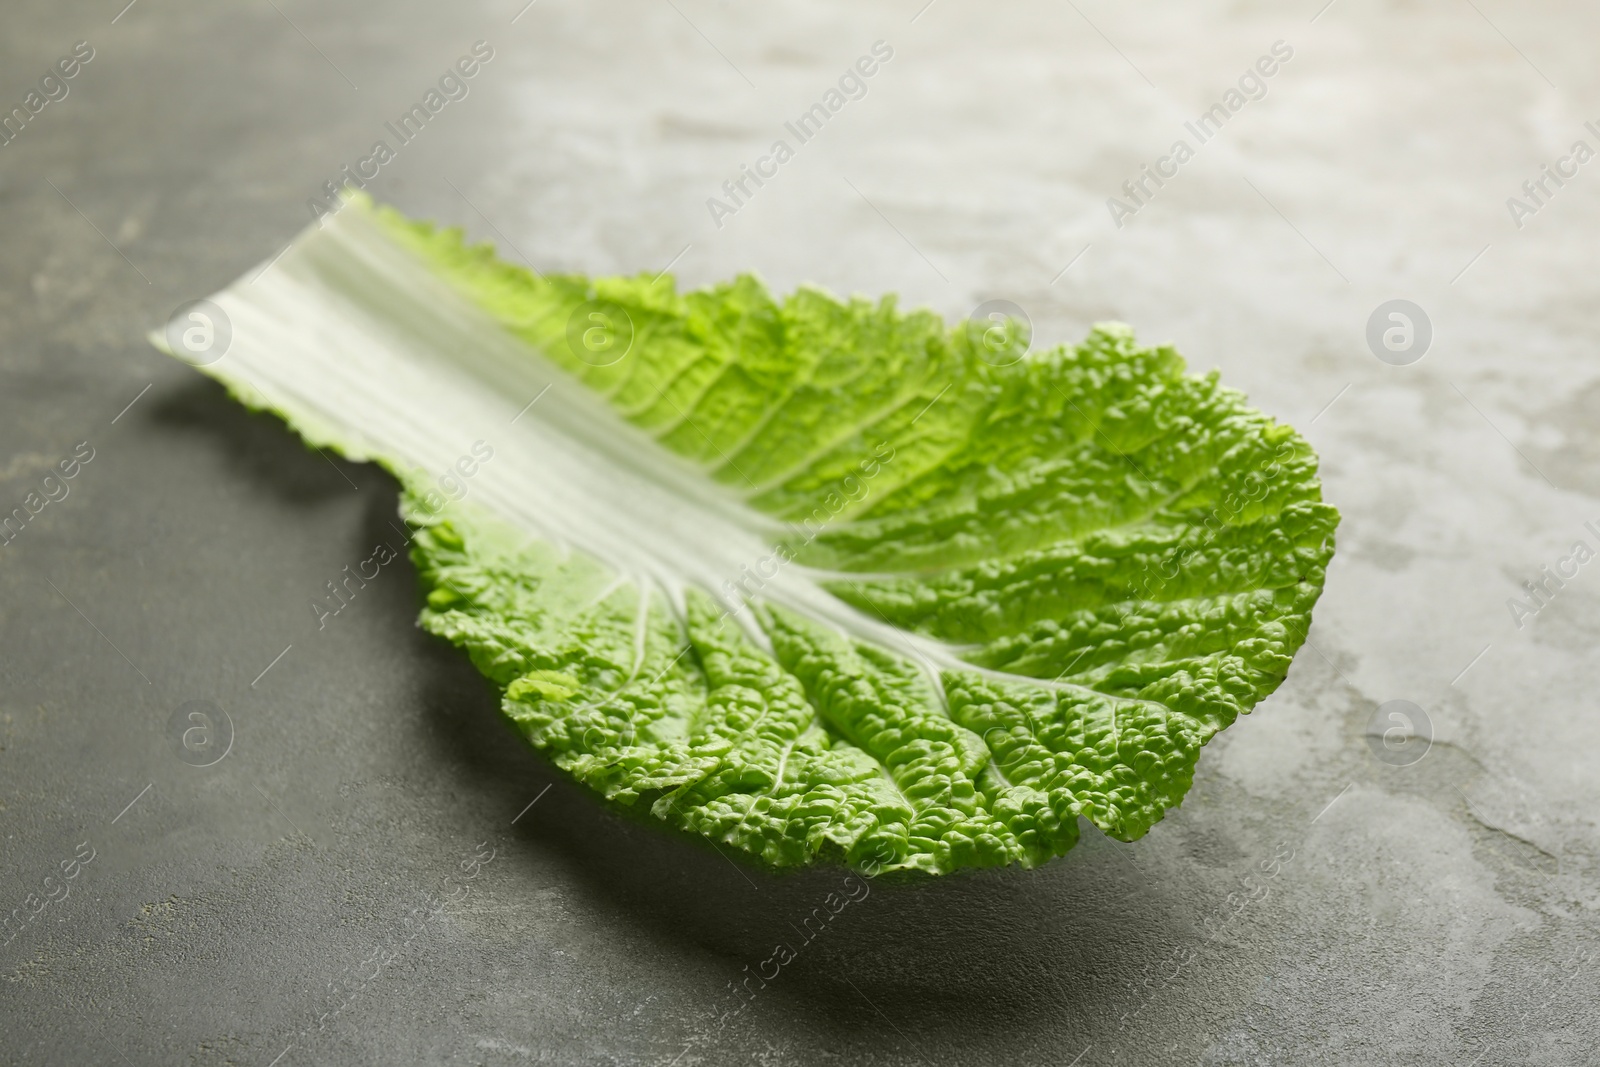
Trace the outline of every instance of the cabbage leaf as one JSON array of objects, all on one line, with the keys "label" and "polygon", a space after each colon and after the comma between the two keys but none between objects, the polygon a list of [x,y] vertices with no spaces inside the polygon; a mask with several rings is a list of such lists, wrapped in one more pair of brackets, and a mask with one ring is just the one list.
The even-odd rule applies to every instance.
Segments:
[{"label": "cabbage leaf", "polygon": [[1082,817],[1118,840],[1138,839],[1188,791],[1202,745],[1278,687],[1306,633],[1333,549],[1338,513],[1323,501],[1310,445],[1210,376],[1190,376],[1173,348],[1141,346],[1122,324],[1099,324],[1080,345],[1031,350],[1017,321],[950,327],[935,313],[805,288],[777,299],[754,276],[682,293],[671,277],[543,275],[357,196],[269,268],[212,297],[232,324],[230,347],[203,367],[249,406],[275,411],[312,444],[383,464],[397,475],[425,600],[420,625],[462,648],[501,694],[504,715],[559,767],[609,800],[777,867],[837,862],[873,872],[1039,864],[1073,847]]}]

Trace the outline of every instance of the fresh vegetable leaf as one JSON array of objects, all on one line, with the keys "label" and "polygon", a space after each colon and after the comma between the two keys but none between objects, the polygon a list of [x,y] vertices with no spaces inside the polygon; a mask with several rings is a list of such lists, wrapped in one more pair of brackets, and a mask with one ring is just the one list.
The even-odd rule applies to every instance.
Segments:
[{"label": "fresh vegetable leaf", "polygon": [[213,298],[232,321],[232,347],[205,367],[247,404],[276,411],[313,444],[383,463],[398,475],[426,602],[420,624],[462,648],[502,693],[504,714],[554,763],[607,798],[780,867],[834,861],[873,871],[1042,863],[1074,846],[1080,815],[1119,840],[1140,838],[1188,790],[1201,747],[1280,684],[1306,632],[1333,548],[1338,512],[1322,502],[1311,447],[1211,376],[1191,377],[1171,347],[1141,347],[1121,324],[1098,325],[1081,345],[1022,353],[1016,325],[951,329],[934,313],[804,288],[779,300],[752,277],[682,293],[670,277],[544,276],[358,197],[264,273]]}]

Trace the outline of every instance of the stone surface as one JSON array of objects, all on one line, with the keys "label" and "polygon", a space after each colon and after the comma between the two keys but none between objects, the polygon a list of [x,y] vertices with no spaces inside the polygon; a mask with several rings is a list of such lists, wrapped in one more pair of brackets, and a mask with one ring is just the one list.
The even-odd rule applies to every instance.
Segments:
[{"label": "stone surface", "polygon": [[[1572,4],[1166,4],[1139,14],[1105,3],[1013,5],[1004,16],[944,0],[878,6],[540,3],[208,5],[144,0],[124,11],[26,0],[6,11],[0,103],[11,108],[81,39],[95,56],[1,153],[0,508],[19,506],[82,441],[94,456],[0,551],[0,910],[18,909],[0,937],[0,1060],[23,1063],[850,1063],[1561,1064],[1587,1061],[1598,1045],[1596,667],[1600,571],[1589,565],[1537,602],[1520,589],[1600,529],[1600,380],[1588,248],[1600,217],[1592,163],[1515,221],[1505,201],[1593,132],[1595,12]],[[495,56],[371,184],[377,197],[462,225],[540,266],[602,272],[672,269],[691,284],[754,268],[779,290],[810,280],[841,292],[894,290],[956,318],[991,297],[1021,304],[1042,340],[1077,339],[1092,320],[1123,318],[1305,431],[1324,456],[1325,493],[1346,515],[1311,637],[1282,690],[1208,748],[1187,802],[1134,846],[1097,836],[1048,867],[875,887],[806,940],[837,872],[774,878],[601,809],[513,738],[468,662],[415,629],[414,574],[397,561],[319,632],[309,600],[392,531],[396,487],[376,470],[320,456],[141,340],[175,308],[268,260],[311,218],[305,201],[357,159],[480,38]],[[719,228],[705,205],[881,38],[894,57]],[[1368,316],[1396,297],[1424,308],[1434,337],[1421,361],[1393,367],[1367,349]],[[1412,700],[1430,717],[1433,747],[1406,767],[1368,733],[1379,704]],[[1280,39],[1294,53],[1206,144],[1186,129]],[[1119,229],[1105,201],[1182,138],[1196,151]],[[232,744],[211,767],[180,758],[187,701],[224,710]],[[752,996],[736,989],[782,941],[798,955]]]}]

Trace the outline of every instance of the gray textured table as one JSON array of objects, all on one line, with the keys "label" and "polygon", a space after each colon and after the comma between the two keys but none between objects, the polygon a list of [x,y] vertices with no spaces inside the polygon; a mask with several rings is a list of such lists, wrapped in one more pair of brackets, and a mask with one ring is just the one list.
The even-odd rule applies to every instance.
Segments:
[{"label": "gray textured table", "polygon": [[[0,108],[19,107],[80,40],[94,55],[45,87],[0,153],[0,509],[20,507],[64,459],[76,474],[0,548],[0,907],[19,910],[0,955],[0,1061],[22,1063],[238,1064],[799,1063],[1580,1064],[1600,1056],[1595,968],[1600,565],[1578,565],[1572,543],[1600,547],[1600,371],[1592,269],[1600,170],[1573,142],[1600,149],[1593,46],[1600,14],[1575,4],[1323,2],[1011,5],[1004,16],[948,0],[745,8],[692,0],[582,6],[563,0],[385,4],[163,0],[25,3],[4,12]],[[1075,340],[1098,318],[1126,319],[1304,430],[1323,454],[1326,494],[1346,515],[1313,632],[1281,691],[1207,749],[1188,801],[1134,846],[1097,836],[1049,867],[873,888],[752,1000],[734,987],[833,886],[837,872],[774,879],[602,810],[514,739],[471,665],[414,628],[414,575],[396,562],[320,632],[308,602],[388,531],[396,486],[376,469],[324,459],[141,340],[175,308],[269,259],[312,217],[307,206],[480,39],[494,58],[371,183],[376,196],[465,227],[542,266],[598,272],[672,269],[691,284],[753,268],[780,289],[811,280],[841,292],[894,290],[956,318],[987,297],[1019,302],[1042,341]],[[730,214],[707,205],[880,39],[894,52],[865,88]],[[1380,363],[1364,336],[1373,310],[1398,297],[1422,307],[1433,333],[1421,362]],[[209,767],[181,760],[182,706],[210,700],[231,722],[231,748]],[[1387,750],[1369,734],[1378,705],[1400,698],[1423,708],[1434,740]],[[1248,79],[1203,141],[1189,129],[1281,40],[1271,78]],[[1150,164],[1170,177],[1125,193]]]}]

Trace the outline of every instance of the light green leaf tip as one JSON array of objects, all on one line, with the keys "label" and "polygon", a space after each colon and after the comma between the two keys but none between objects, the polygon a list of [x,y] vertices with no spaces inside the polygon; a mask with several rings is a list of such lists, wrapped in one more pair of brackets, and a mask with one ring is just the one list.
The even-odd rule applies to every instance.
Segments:
[{"label": "light green leaf tip", "polygon": [[[611,497],[560,536],[539,531],[574,511],[573,498],[441,503],[418,463],[396,461],[426,602],[421,625],[461,647],[502,692],[504,714],[559,767],[611,800],[779,867],[838,862],[874,872],[1040,864],[1075,845],[1080,815],[1118,840],[1138,839],[1188,790],[1202,745],[1279,686],[1305,636],[1333,549],[1338,512],[1322,501],[1312,448],[1210,375],[1190,376],[1173,348],[1139,346],[1128,326],[1099,324],[1081,345],[1016,353],[930,312],[803,288],[779,300],[748,274],[707,289],[679,293],[671,277],[538,276],[446,231],[355,200],[346,209],[521,343],[524,359],[589,389],[630,444],[604,459],[623,475],[687,472],[673,487],[706,537],[681,536],[643,500]],[[393,452],[324,428],[329,416],[285,416],[312,440],[385,461]],[[516,421],[558,420],[567,401],[548,396]],[[724,527],[751,534],[736,555]],[[603,494],[604,475],[570,490]]]}]

